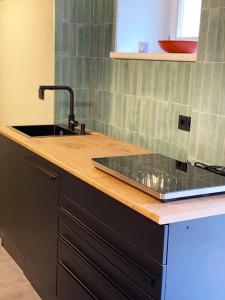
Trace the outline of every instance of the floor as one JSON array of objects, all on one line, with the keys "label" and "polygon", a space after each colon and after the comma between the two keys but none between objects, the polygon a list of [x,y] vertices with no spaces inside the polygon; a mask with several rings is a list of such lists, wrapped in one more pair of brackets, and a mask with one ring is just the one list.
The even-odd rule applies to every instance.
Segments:
[{"label": "floor", "polygon": [[0,244],[0,300],[41,300],[41,299],[32,287],[29,282],[26,278],[21,270]]}]

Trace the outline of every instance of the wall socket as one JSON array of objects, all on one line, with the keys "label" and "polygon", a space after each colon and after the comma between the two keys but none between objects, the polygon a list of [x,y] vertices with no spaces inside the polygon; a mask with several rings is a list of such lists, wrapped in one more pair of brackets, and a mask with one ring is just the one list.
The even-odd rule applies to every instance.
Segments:
[{"label": "wall socket", "polygon": [[191,124],[191,117],[180,115],[179,116],[178,127],[181,131],[182,130],[190,132]]}]

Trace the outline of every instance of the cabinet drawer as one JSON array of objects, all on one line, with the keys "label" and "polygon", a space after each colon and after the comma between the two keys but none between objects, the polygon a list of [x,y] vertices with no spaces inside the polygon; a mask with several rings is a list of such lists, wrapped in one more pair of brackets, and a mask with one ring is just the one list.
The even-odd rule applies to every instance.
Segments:
[{"label": "cabinet drawer", "polygon": [[59,232],[60,236],[73,246],[74,246],[87,256],[98,267],[113,280],[115,284],[121,288],[129,297],[129,299],[152,299],[153,296],[159,299],[161,291],[161,278],[163,273],[162,271],[164,267],[157,265],[158,269],[158,274],[153,272],[148,274],[142,271],[125,257],[124,257],[114,248],[98,236],[91,230],[77,220],[60,211],[59,216],[60,221],[59,226]]},{"label": "cabinet drawer", "polygon": [[128,298],[112,284],[110,277],[109,278],[101,271],[86,257],[77,248],[73,247],[73,248],[67,243],[60,238],[58,241],[58,260],[59,264],[64,265],[68,269],[86,286],[87,286],[90,291],[94,294],[97,299],[108,300],[116,300],[114,299],[123,300]]},{"label": "cabinet drawer", "polygon": [[93,299],[97,300],[97,298],[89,291],[88,290],[82,282],[72,274],[68,268],[64,268],[60,265],[58,265],[57,270],[57,299],[62,300],[93,300]]},{"label": "cabinet drawer", "polygon": [[107,243],[111,245],[112,248],[117,249],[118,252],[122,254],[122,256],[127,258],[127,260],[132,262],[132,264],[138,266],[139,269],[143,270],[143,273],[149,274],[154,273],[159,277],[161,276],[161,272],[158,267],[160,264],[155,260],[150,257],[142,251],[132,243],[127,240],[117,232],[112,231],[112,229],[108,227],[97,219],[90,215],[74,202],[64,196],[60,197],[61,210],[65,212],[80,221],[85,226],[89,228],[99,236],[103,240]]},{"label": "cabinet drawer", "polygon": [[129,256],[132,251],[138,253],[137,257],[145,257],[144,259],[140,259],[136,262],[145,266],[148,257],[152,258],[162,264],[166,264],[167,239],[168,235],[168,225],[160,226],[114,199],[70,174],[63,171],[61,173],[61,187],[60,206],[62,207],[69,203],[66,198],[75,204],[73,214],[77,214],[79,210],[79,217],[89,228],[93,228],[95,232],[107,239],[112,243],[114,243],[115,248],[119,248]]}]

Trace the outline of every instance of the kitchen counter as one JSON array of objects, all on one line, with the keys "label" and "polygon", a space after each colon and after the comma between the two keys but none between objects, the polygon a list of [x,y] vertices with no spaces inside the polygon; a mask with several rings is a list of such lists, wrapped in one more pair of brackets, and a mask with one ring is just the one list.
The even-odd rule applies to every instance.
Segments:
[{"label": "kitchen counter", "polygon": [[85,136],[51,137],[31,138],[17,132],[9,127],[1,126],[0,133],[58,166],[68,172],[107,194],[129,207],[150,219],[159,224],[166,224],[207,217],[225,214],[225,195],[213,196],[201,198],[195,198],[186,200],[163,203],[151,196],[146,194],[111,176],[103,172],[96,169],[91,162],[91,158],[95,157],[123,155],[140,154],[149,153],[149,151],[111,138],[95,132]]}]

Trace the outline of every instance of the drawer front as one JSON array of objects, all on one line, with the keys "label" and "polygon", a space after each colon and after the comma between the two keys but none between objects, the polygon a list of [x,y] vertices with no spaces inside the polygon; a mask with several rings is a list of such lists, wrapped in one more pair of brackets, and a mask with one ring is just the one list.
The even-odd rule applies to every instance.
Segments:
[{"label": "drawer front", "polygon": [[83,253],[80,252],[77,248],[73,247],[73,248],[66,242],[59,238],[58,243],[58,260],[59,264],[63,265],[73,273],[84,285],[88,287],[88,288],[97,299],[108,300],[116,300],[114,299],[123,300],[128,298],[120,290],[115,287],[111,281],[112,280],[105,275],[98,267],[91,262],[89,258],[85,257]]},{"label": "drawer front", "polygon": [[64,196],[61,196],[60,199],[61,210],[65,212],[80,221],[85,226],[89,228],[99,236],[103,240],[107,243],[111,245],[111,247],[115,249],[130,261],[145,273],[150,274],[153,272],[160,277],[161,275],[158,268],[159,263],[151,257],[146,254],[145,252],[141,251],[138,247],[110,228],[106,226],[100,221],[89,214],[74,202]]},{"label": "drawer front", "polygon": [[97,298],[92,295],[91,297],[91,293],[83,283],[71,273],[69,269],[60,265],[58,265],[57,270],[57,299],[62,300],[93,300],[93,299],[97,300]]},{"label": "drawer front", "polygon": [[[119,286],[129,297],[129,299],[152,299],[152,297],[159,298],[161,289],[161,276],[159,279],[159,274],[153,273],[146,273],[141,270],[115,249],[114,249],[91,230],[82,224],[80,222],[60,211],[59,216],[60,221],[59,226],[59,232],[60,236],[73,246],[74,246],[91,259],[90,260],[114,281],[115,285]],[[162,276],[162,271],[163,267],[158,264],[158,272]]]},{"label": "drawer front", "polygon": [[[152,258],[161,264],[166,264],[167,237],[168,235],[168,225],[162,226],[155,223],[138,213],[100,191],[77,178],[68,173],[61,171],[61,188],[60,205],[62,208],[65,204],[65,199],[67,198],[76,205],[75,215],[79,209],[81,220],[90,228],[94,228],[95,232],[104,235],[109,228],[108,235],[109,240],[114,243],[115,248],[123,247],[124,241],[130,244],[128,248],[131,249],[137,248],[143,256]],[[118,237],[113,241],[114,233],[117,233],[124,240],[121,246],[118,244],[119,240]],[[138,260],[137,264],[141,264],[142,262]],[[146,260],[142,263],[146,266]],[[96,224],[96,228],[92,227]],[[129,250],[127,254],[129,256]]]}]

